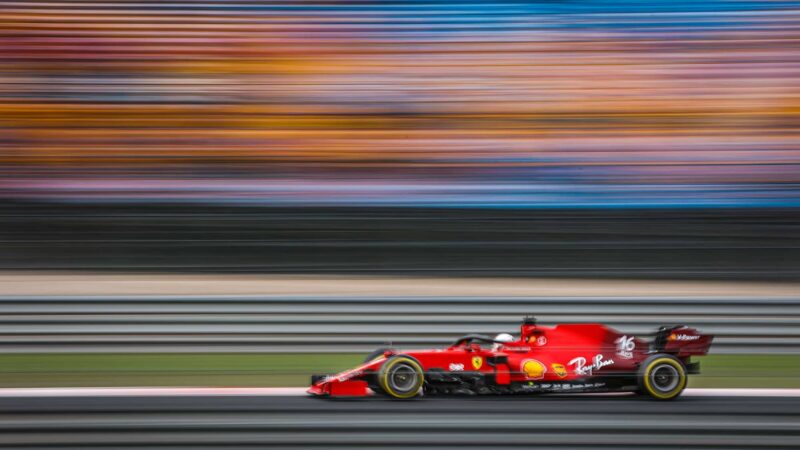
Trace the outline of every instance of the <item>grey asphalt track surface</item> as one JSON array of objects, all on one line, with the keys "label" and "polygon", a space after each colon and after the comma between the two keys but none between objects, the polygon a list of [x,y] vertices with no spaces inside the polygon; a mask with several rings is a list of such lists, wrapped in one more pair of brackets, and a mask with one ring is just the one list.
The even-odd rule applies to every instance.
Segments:
[{"label": "grey asphalt track surface", "polygon": [[567,449],[609,448],[624,449],[757,449],[800,448],[800,398],[761,397],[684,397],[665,403],[629,395],[607,396],[574,396],[431,398],[397,401],[380,398],[336,400],[305,397],[239,396],[113,397],[34,397],[0,398],[0,444],[5,448],[305,448],[414,448],[418,450],[438,448],[466,448],[475,449],[532,447]]}]

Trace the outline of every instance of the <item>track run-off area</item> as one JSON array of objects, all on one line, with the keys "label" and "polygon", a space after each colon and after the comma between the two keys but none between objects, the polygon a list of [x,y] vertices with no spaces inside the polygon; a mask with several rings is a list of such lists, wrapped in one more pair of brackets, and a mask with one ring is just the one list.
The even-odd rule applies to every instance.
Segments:
[{"label": "track run-off area", "polygon": [[401,402],[377,396],[357,399],[328,399],[308,397],[302,388],[22,388],[0,390],[0,445],[7,447],[36,448],[346,448],[365,449],[413,447],[417,449],[450,448],[490,449],[507,446],[548,447],[563,449],[613,448],[684,449],[737,448],[745,449],[799,448],[800,440],[800,390],[780,389],[690,389],[675,401],[661,402],[633,395],[550,395],[494,397],[426,397]]}]

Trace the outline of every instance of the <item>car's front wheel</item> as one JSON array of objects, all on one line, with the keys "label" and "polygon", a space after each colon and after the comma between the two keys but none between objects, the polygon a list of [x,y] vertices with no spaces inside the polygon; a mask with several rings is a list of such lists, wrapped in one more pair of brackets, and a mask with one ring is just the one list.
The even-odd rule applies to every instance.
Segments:
[{"label": "car's front wheel", "polygon": [[[377,374],[371,374],[367,379],[368,385],[371,390],[377,394],[385,394],[381,388],[378,383],[377,378]],[[365,364],[383,356],[387,350],[391,350],[388,348],[378,348],[366,356],[363,362]]]},{"label": "car's front wheel", "polygon": [[407,356],[398,355],[390,358],[382,365],[378,373],[378,378],[379,386],[384,393],[392,397],[400,399],[409,399],[419,394],[424,382],[424,374],[422,369],[417,361]]},{"label": "car's front wheel", "polygon": [[686,370],[682,362],[677,358],[671,355],[665,354],[657,354],[647,358],[640,367],[638,377],[638,383],[640,391],[647,394],[653,398],[660,400],[667,400],[675,398],[679,396],[685,388],[687,383],[687,377]]}]

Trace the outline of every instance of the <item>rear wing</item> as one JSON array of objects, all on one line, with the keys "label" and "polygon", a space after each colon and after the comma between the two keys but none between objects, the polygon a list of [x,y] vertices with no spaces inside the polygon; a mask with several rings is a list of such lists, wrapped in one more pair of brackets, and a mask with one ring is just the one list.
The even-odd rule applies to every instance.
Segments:
[{"label": "rear wing", "polygon": [[684,357],[704,355],[708,353],[713,337],[712,335],[700,333],[698,330],[682,325],[660,326],[651,345],[651,349],[655,352],[672,354],[680,358]]}]

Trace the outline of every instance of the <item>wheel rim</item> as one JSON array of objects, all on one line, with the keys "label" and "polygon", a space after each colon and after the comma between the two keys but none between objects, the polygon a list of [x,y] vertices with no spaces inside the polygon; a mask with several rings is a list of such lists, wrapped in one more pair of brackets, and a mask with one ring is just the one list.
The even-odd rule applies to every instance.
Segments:
[{"label": "wheel rim", "polygon": [[666,364],[656,366],[652,371],[650,377],[652,386],[662,392],[668,392],[676,388],[680,381],[680,375],[674,366]]},{"label": "wheel rim", "polygon": [[392,368],[388,378],[390,386],[395,392],[402,393],[406,393],[413,389],[417,385],[418,375],[415,369],[409,365],[405,364],[399,364]]}]

